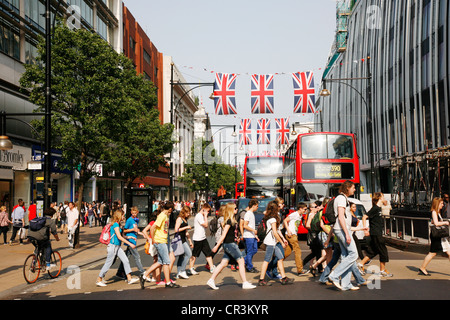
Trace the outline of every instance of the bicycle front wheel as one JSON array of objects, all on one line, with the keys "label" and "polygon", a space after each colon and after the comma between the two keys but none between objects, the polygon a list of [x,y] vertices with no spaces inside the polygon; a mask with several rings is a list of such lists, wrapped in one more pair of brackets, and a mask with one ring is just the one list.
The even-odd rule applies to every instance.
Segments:
[{"label": "bicycle front wheel", "polygon": [[36,282],[38,278],[40,273],[41,267],[39,260],[35,254],[30,254],[26,259],[23,268],[23,274],[26,281],[29,284]]},{"label": "bicycle front wheel", "polygon": [[58,251],[53,251],[51,255],[51,262],[52,267],[48,272],[48,273],[51,278],[55,278],[59,276],[61,272],[62,268],[62,259]]}]

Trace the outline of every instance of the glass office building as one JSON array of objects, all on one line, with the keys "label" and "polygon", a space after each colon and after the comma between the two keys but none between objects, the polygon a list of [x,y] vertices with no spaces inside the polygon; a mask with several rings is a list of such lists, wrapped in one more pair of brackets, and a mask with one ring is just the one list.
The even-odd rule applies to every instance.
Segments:
[{"label": "glass office building", "polygon": [[316,131],[351,132],[357,134],[363,184],[366,193],[370,192],[371,178],[370,142],[368,128],[368,119],[373,119],[373,147],[375,174],[375,191],[391,193],[398,202],[404,204],[425,204],[430,202],[433,196],[438,196],[449,191],[449,101],[450,97],[449,82],[450,65],[449,44],[450,40],[449,19],[450,6],[448,0],[367,0],[354,2],[342,1],[347,4],[348,13],[344,15],[345,9],[338,6],[338,17],[346,16],[345,27],[338,26],[336,39],[342,39],[342,32],[346,35],[344,43],[334,44],[323,78],[321,89],[329,89],[329,95],[318,97],[318,107],[320,111],[316,116]]}]

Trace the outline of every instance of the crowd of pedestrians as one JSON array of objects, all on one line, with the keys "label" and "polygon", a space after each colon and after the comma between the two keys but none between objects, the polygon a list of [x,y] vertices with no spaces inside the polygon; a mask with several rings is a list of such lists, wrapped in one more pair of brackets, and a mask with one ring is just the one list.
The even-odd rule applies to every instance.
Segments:
[{"label": "crowd of pedestrians", "polygon": [[[348,180],[341,185],[338,196],[332,199],[327,198],[307,204],[300,202],[294,212],[286,215],[283,198],[277,198],[266,206],[261,224],[256,224],[255,213],[260,205],[257,199],[251,199],[246,209],[238,212],[235,203],[229,203],[218,208],[217,219],[209,203],[200,204],[195,210],[193,203],[162,201],[155,203],[147,226],[142,229],[138,228],[138,207],[132,207],[126,220],[126,207],[117,202],[111,208],[105,203],[83,203],[80,213],[73,202],[53,203],[54,215],[51,217],[61,234],[67,234],[69,246],[73,248],[75,232],[80,225],[91,228],[110,226],[109,232],[110,238],[104,264],[98,275],[96,286],[107,287],[106,275],[116,260],[120,259],[120,266],[114,275],[130,284],[139,283],[144,290],[146,282],[154,282],[167,288],[180,288],[176,281],[200,274],[195,268],[196,259],[203,254],[207,262],[206,269],[211,275],[206,285],[215,290],[219,289],[216,283],[218,277],[230,263],[232,271],[238,271],[243,289],[253,289],[259,286],[270,286],[274,280],[288,286],[296,280],[287,276],[284,261],[293,254],[297,276],[311,275],[316,278],[320,273],[318,283],[332,285],[341,290],[357,291],[368,282],[362,277],[368,272],[365,266],[378,256],[380,266],[379,277],[393,277],[387,268],[389,256],[383,235],[383,212],[387,205],[383,193],[375,193],[372,197],[372,207],[359,221],[356,215],[356,205],[348,199],[355,193],[355,185]],[[5,244],[12,244],[18,235],[19,244],[27,239],[22,235],[30,220],[36,217],[36,206],[30,206],[27,211],[21,198],[9,216],[5,207],[0,207],[0,229]],[[445,252],[450,257],[450,245],[448,239],[431,237],[430,251],[419,268],[420,275],[430,276],[426,268],[438,252]],[[432,205],[431,223],[435,226],[448,226],[449,222],[443,219],[449,209],[448,195],[443,198],[434,198]],[[308,229],[307,241],[311,252],[302,255],[297,233],[300,223]],[[145,253],[152,256],[152,265],[144,266],[137,245],[139,236],[147,241]],[[363,250],[360,240],[356,236],[356,231],[362,231],[370,240]],[[259,248],[265,251],[263,260],[258,266],[253,259]],[[169,236],[170,215],[175,215],[175,235]],[[140,277],[132,277],[130,259],[132,255]],[[247,279],[250,273],[259,274],[259,281],[254,285]],[[207,237],[209,230],[215,239],[215,245],[211,248]],[[332,209],[336,222],[329,223],[326,215]],[[213,259],[218,254],[222,255],[218,266],[214,265]],[[12,225],[11,237],[8,243],[7,234]],[[193,228],[187,221],[193,216]],[[216,228],[210,228],[211,218]]]}]

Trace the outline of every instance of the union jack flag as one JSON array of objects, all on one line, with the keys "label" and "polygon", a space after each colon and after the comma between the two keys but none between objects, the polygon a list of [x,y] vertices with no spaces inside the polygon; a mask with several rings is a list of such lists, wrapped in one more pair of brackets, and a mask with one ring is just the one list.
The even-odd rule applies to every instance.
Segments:
[{"label": "union jack flag", "polygon": [[251,120],[249,119],[242,119],[240,125],[240,132],[239,130],[240,136],[240,145],[250,145],[252,144],[251,139]]},{"label": "union jack flag", "polygon": [[289,119],[287,118],[281,118],[279,119],[275,119],[276,123],[276,127],[277,139],[276,143],[281,145],[288,144],[289,142]]},{"label": "union jack flag", "polygon": [[253,114],[258,114],[273,113],[274,107],[274,90],[273,75],[258,75],[254,74],[256,75],[252,75],[251,82],[251,100],[252,110],[251,110]]},{"label": "union jack flag", "polygon": [[216,80],[215,80],[213,96],[214,96],[215,111],[216,115],[228,115],[237,114],[236,110],[235,87],[237,75],[235,74],[228,74],[216,73]]},{"label": "union jack flag", "polygon": [[294,113],[315,113],[315,94],[314,77],[312,72],[304,72],[300,73],[293,73],[294,95]]},{"label": "union jack flag", "polygon": [[257,144],[270,144],[270,119],[259,119],[257,125]]}]

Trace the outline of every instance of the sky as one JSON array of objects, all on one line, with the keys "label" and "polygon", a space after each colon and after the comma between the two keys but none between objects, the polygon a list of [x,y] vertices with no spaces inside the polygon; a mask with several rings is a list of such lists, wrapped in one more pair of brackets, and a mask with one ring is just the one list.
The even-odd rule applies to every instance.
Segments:
[{"label": "sky", "polygon": [[[293,114],[294,103],[292,73],[310,71],[314,73],[316,91],[320,86],[320,80],[328,59],[335,35],[336,27],[336,0],[229,0],[225,1],[213,0],[123,0],[125,4],[157,49],[165,55],[170,55],[187,82],[214,82],[216,72],[238,74],[236,85],[236,102],[238,115],[232,116],[221,116],[215,115],[213,100],[207,99],[213,90],[210,86],[194,90],[194,94],[201,96],[206,110],[210,117],[216,144],[220,140],[222,145],[215,148],[223,150],[229,146],[231,150],[230,161],[236,155],[256,148],[256,134],[253,135],[253,144],[240,152],[237,145],[230,146],[236,139],[231,137],[232,128],[220,129],[219,124],[235,125],[239,128],[240,119],[247,118],[252,119],[252,129],[256,129],[256,121],[261,118],[271,118],[272,142],[276,140],[274,118],[289,118],[290,123],[298,122],[302,123],[314,121],[311,115]],[[275,74],[274,81],[274,115],[259,115],[251,114],[250,91],[252,74]]]}]

